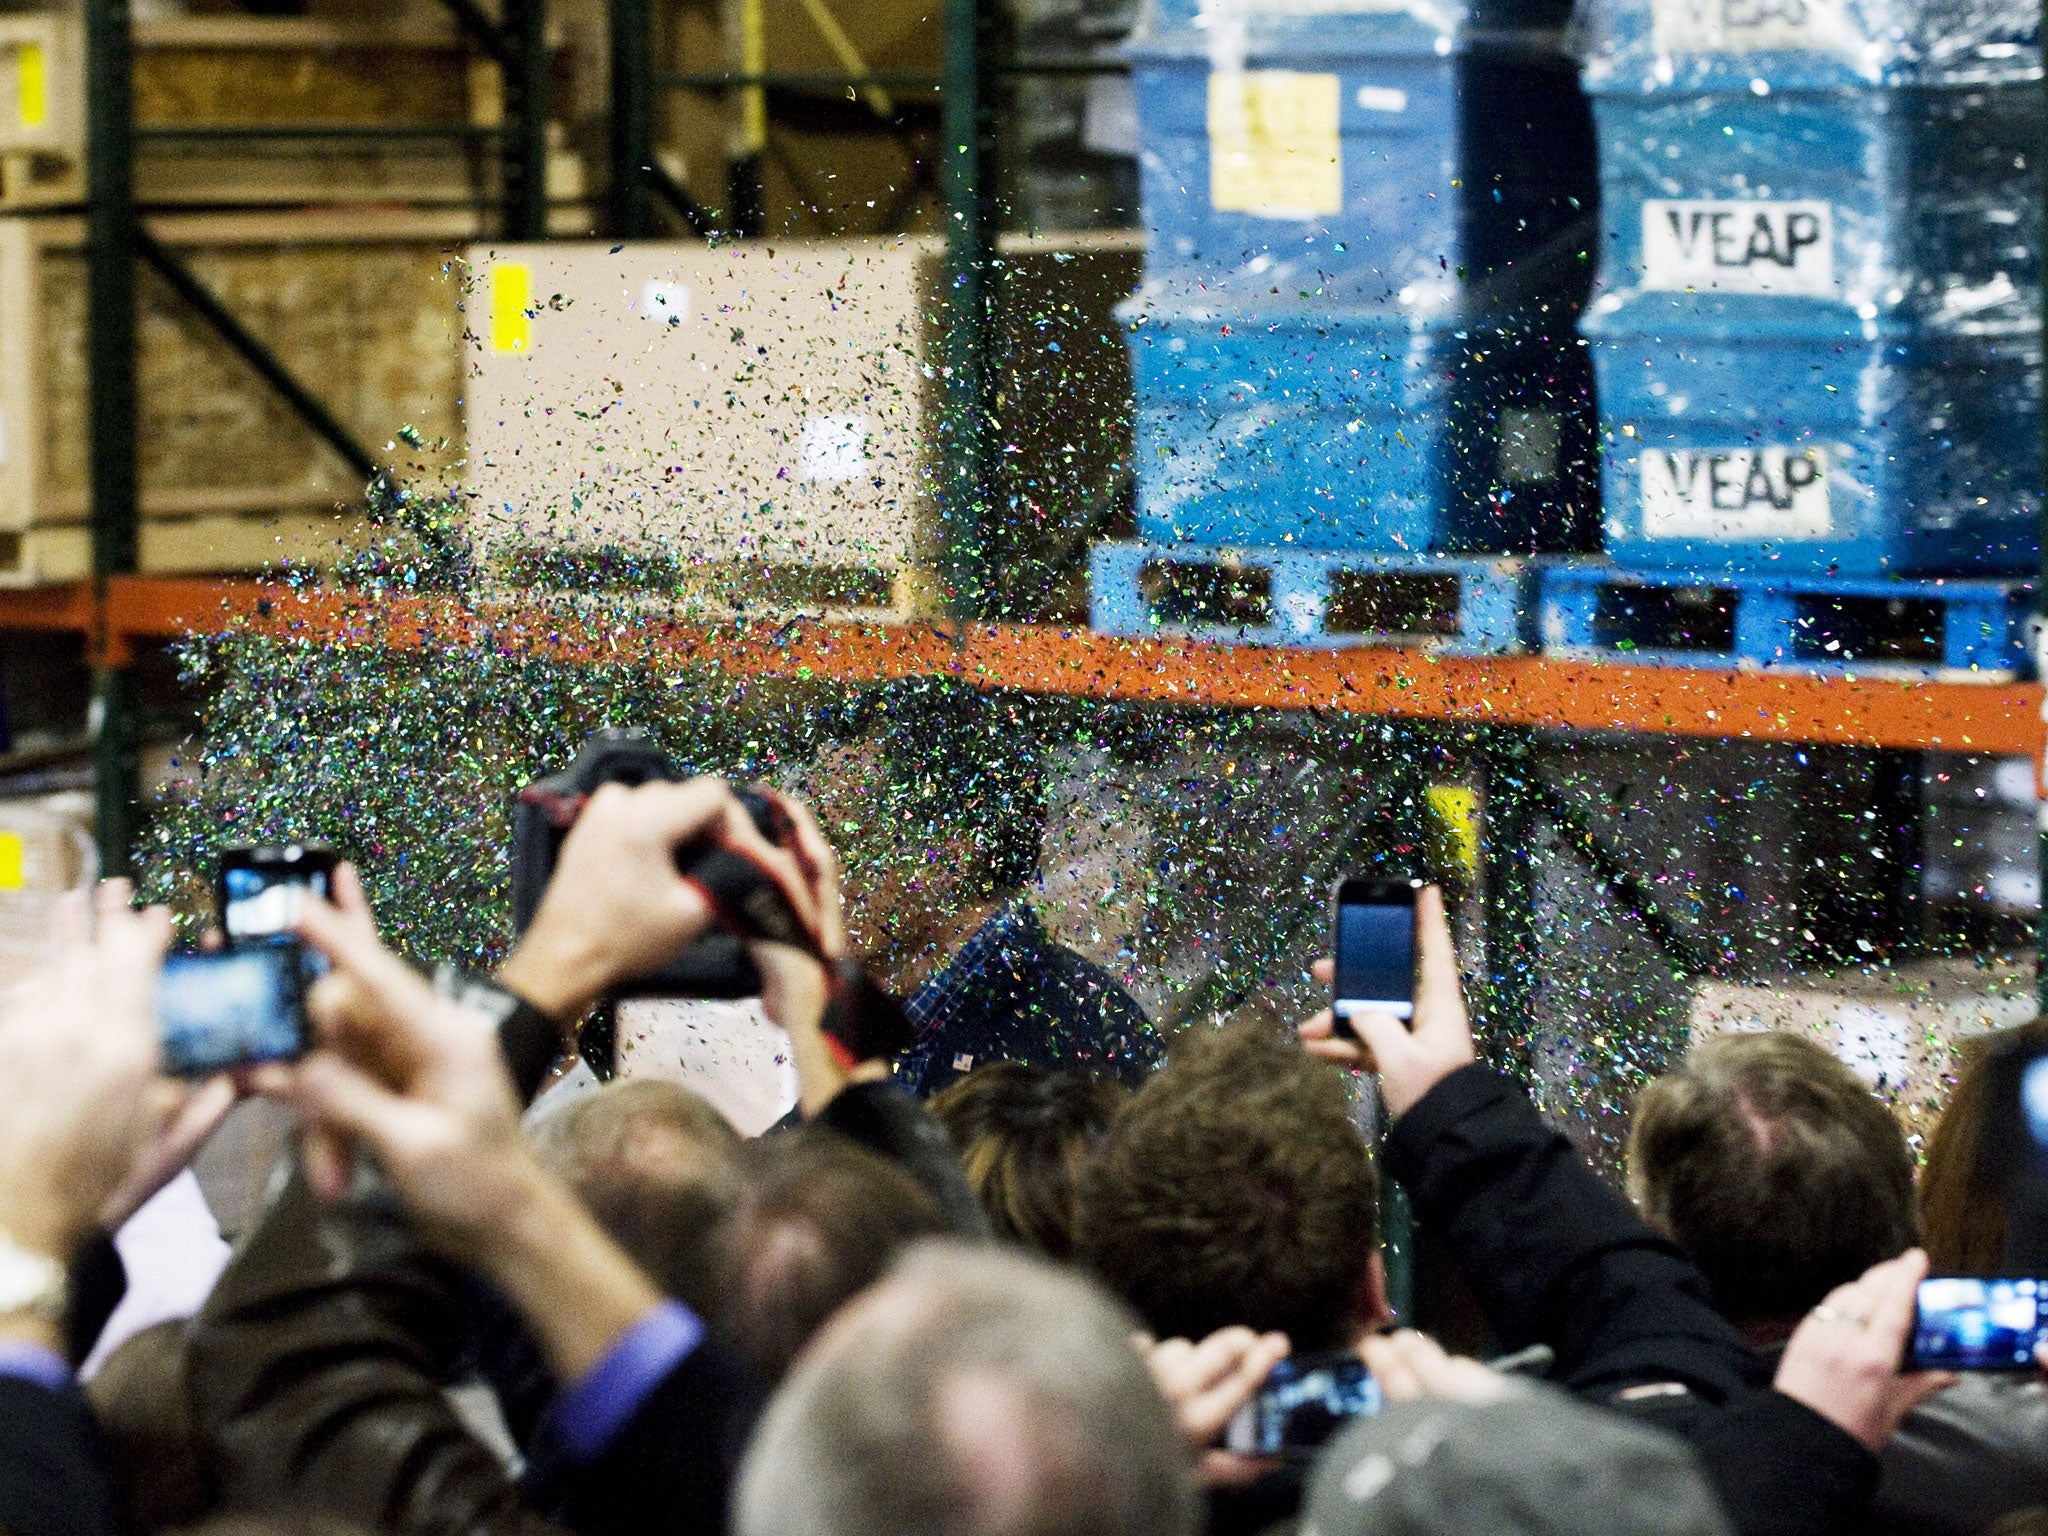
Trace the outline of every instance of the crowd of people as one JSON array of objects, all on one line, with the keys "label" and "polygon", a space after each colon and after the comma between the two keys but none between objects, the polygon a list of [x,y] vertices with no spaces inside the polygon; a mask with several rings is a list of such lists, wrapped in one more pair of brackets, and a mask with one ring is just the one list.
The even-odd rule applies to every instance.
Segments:
[{"label": "crowd of people", "polygon": [[[1578,1533],[1697,1536],[2048,1531],[2048,1397],[2034,1374],[1952,1376],[1904,1368],[1917,1284],[1928,1272],[1994,1267],[2003,1237],[1970,1106],[2001,1038],[1978,1049],[1920,1171],[1894,1119],[1855,1076],[1810,1041],[1774,1034],[1716,1040],[1645,1091],[1634,1115],[1625,1198],[1475,1048],[1441,896],[1420,895],[1415,1016],[1189,1031],[1146,1072],[948,1051],[933,1072],[853,1057],[830,1027],[846,986],[848,937],[834,853],[800,802],[782,796],[792,835],[771,844],[717,779],[601,789],[569,831],[537,915],[496,975],[420,971],[387,947],[349,866],[297,921],[327,969],[308,994],[314,1049],[204,1083],[161,1075],[155,994],[172,923],[115,881],[64,913],[53,957],[0,1006],[0,1530],[11,1536],[488,1536],[709,1536],[1185,1536]],[[800,1090],[787,1120],[750,1140],[688,1088],[648,1077],[614,1081],[529,1124],[522,1115],[596,1003],[705,935],[721,915],[675,854],[714,832],[771,874],[816,945],[750,942],[768,1015],[787,1032]],[[138,1332],[79,1375],[128,1279],[107,1235],[175,1175],[239,1094],[287,1103],[299,1129],[258,1214],[197,1314]],[[1311,1453],[1270,1457],[1230,1447],[1225,1429],[1285,1359],[1358,1356],[1381,1399]],[[1395,1186],[1470,1293],[1494,1364],[1447,1350],[1390,1309],[1380,1215]],[[1371,1073],[1392,1129],[1374,1146],[1360,1131],[1347,1073]]]}]

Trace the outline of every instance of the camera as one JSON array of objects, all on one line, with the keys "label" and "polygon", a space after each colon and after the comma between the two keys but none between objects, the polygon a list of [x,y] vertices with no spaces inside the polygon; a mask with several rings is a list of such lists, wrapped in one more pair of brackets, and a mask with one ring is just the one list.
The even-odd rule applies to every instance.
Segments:
[{"label": "camera", "polygon": [[308,1048],[309,1034],[304,1009],[305,962],[298,941],[286,938],[212,953],[175,953],[166,958],[159,982],[158,1001],[163,1069],[173,1075],[199,1077],[251,1063],[294,1059]]},{"label": "camera", "polygon": [[[747,938],[771,939],[808,950],[816,947],[772,879],[742,853],[704,838],[676,850],[677,868],[701,887],[719,914],[719,926],[660,970],[627,983],[615,994],[731,998],[759,995],[762,981],[745,948]],[[682,778],[650,735],[641,729],[604,728],[591,736],[566,768],[519,789],[513,804],[512,894],[515,928],[523,934],[537,912],[565,840],[592,794],[610,782],[635,787],[652,782],[673,782]],[[765,840],[786,847],[792,828],[780,805],[750,789],[735,792]]]}]

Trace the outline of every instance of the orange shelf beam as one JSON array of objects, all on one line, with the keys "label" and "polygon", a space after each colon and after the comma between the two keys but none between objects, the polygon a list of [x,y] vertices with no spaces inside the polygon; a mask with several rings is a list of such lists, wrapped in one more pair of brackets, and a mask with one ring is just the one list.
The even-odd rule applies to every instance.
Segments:
[{"label": "orange shelf beam", "polygon": [[[317,589],[302,592],[250,582],[128,577],[107,583],[102,645],[116,660],[125,642],[245,629],[320,646],[365,645],[404,650],[457,644],[568,662],[692,666],[747,676],[820,677],[867,683],[918,675],[946,675],[992,689],[1166,704],[1320,710],[1462,723],[2041,756],[2043,689],[2035,684],[1636,666],[1530,657],[1464,658],[1390,648],[1319,650],[1124,640],[1050,626],[996,625],[892,627],[795,622],[783,626],[687,623],[654,618],[632,627],[592,627],[539,607],[471,608],[436,598],[371,598]],[[0,592],[0,626],[97,631],[90,586]]]}]

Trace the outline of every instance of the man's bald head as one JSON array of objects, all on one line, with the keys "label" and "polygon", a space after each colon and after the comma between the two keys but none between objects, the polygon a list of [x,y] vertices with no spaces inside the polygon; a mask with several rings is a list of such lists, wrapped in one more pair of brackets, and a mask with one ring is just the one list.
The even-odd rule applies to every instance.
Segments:
[{"label": "man's bald head", "polygon": [[742,1468],[737,1501],[738,1536],[1173,1536],[1191,1536],[1197,1525],[1196,1496],[1175,1425],[1132,1341],[1136,1320],[1088,1280],[1035,1260],[993,1249],[925,1243],[821,1332],[776,1394]]}]

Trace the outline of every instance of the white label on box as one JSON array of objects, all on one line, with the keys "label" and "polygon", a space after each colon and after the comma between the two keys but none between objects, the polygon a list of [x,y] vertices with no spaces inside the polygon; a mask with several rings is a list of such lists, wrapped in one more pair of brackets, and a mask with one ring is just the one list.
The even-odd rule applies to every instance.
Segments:
[{"label": "white label on box", "polygon": [[1395,114],[1407,112],[1409,97],[1404,89],[1370,85],[1360,85],[1355,94],[1356,105],[1362,110]]},{"label": "white label on box", "polygon": [[1767,538],[1812,538],[1825,536],[1831,528],[1826,450],[1816,447],[1765,446],[1760,448],[1643,450],[1639,461],[1643,536],[1728,541]]},{"label": "white label on box", "polygon": [[871,423],[867,415],[813,416],[803,422],[799,444],[799,476],[806,481],[845,481],[861,477],[870,470],[866,442]]},{"label": "white label on box", "polygon": [[1684,200],[1650,199],[1642,204],[1642,243],[1645,288],[1666,291],[1713,290],[1725,292],[1830,297],[1835,295],[1831,206],[1826,201]]},{"label": "white label on box", "polygon": [[1654,42],[1660,53],[1740,52],[1781,49],[1830,52],[1857,58],[1867,40],[1851,20],[1845,0],[1652,0]]},{"label": "white label on box", "polygon": [[644,318],[678,324],[689,317],[689,291],[687,285],[676,280],[648,279],[643,286],[640,304],[640,312]]}]

